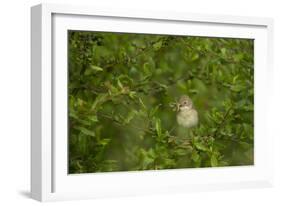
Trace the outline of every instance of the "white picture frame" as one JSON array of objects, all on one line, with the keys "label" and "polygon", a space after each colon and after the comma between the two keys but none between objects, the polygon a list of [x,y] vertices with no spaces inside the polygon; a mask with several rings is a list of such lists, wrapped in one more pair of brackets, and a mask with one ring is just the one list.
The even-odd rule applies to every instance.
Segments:
[{"label": "white picture frame", "polygon": [[[271,104],[270,100],[271,80],[273,75],[272,56],[273,23],[272,19],[266,18],[192,14],[184,13],[176,13],[118,10],[102,8],[49,4],[41,4],[31,8],[31,47],[32,51],[31,86],[31,92],[32,96],[31,103],[32,112],[31,117],[31,197],[37,200],[45,201],[92,198],[142,194],[199,191],[205,191],[217,189],[232,189],[256,187],[267,187],[273,185],[273,137],[269,130],[269,124],[267,120],[267,110]],[[135,172],[124,172],[72,175],[67,175],[67,118],[67,89],[67,49],[66,33],[68,29],[162,34],[172,34],[206,36],[240,37],[255,38],[255,162],[254,166],[172,170]]]}]

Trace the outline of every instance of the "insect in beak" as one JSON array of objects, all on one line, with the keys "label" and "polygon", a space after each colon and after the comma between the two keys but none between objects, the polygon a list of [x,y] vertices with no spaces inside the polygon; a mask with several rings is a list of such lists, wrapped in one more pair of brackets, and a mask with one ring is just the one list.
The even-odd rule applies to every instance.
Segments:
[{"label": "insect in beak", "polygon": [[176,107],[177,112],[181,111],[180,110],[180,104],[178,103],[177,102]]}]

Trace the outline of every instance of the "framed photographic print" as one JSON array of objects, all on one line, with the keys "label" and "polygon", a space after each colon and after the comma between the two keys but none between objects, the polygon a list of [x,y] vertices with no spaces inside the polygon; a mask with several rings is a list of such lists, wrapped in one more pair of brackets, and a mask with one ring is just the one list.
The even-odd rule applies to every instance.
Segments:
[{"label": "framed photographic print", "polygon": [[118,10],[48,4],[32,7],[32,116],[31,193],[33,198],[42,201],[103,197],[155,193],[169,193],[181,191],[199,191],[219,189],[254,187],[272,186],[272,135],[268,130],[267,110],[270,106],[270,98],[272,71],[272,20],[267,18],[241,17]]}]

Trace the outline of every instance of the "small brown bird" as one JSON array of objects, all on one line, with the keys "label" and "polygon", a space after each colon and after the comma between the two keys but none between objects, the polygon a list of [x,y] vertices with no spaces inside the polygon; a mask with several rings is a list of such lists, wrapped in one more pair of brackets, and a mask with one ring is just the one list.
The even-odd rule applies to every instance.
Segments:
[{"label": "small brown bird", "polygon": [[177,116],[177,120],[178,124],[186,128],[190,128],[196,126],[198,123],[198,114],[195,108],[193,108],[193,104],[191,99],[186,95],[182,95],[184,96],[181,96],[177,105],[177,109],[178,111]]}]

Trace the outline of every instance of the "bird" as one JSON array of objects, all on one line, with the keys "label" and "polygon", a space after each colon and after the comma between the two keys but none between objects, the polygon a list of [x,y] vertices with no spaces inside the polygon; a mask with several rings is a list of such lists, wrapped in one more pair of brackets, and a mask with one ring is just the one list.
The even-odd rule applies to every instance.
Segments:
[{"label": "bird", "polygon": [[185,128],[191,128],[197,126],[198,122],[198,114],[197,110],[193,107],[193,103],[190,97],[186,95],[182,95],[179,100],[177,104],[177,123],[181,126]]}]

